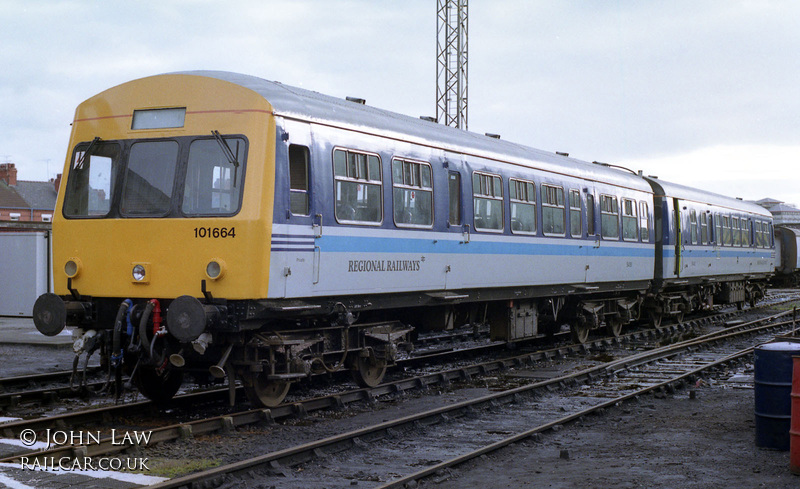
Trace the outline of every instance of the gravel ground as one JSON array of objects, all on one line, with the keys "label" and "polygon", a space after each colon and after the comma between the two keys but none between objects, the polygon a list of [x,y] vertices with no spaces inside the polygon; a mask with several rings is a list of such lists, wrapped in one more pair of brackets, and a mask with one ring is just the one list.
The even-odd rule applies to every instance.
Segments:
[{"label": "gravel ground", "polygon": [[[646,397],[546,435],[537,441],[528,441],[463,465],[434,481],[423,482],[420,486],[446,489],[461,489],[465,487],[640,488],[714,488],[745,487],[800,488],[800,476],[793,476],[788,469],[789,453],[756,448],[754,442],[753,390],[707,385],[697,389],[697,399],[690,399],[685,389],[664,398]],[[193,459],[196,468],[266,452],[303,440],[309,441],[394,416],[396,411],[408,413],[459,400],[468,393],[452,389],[433,396],[411,395],[400,401],[379,404],[373,408],[362,406],[289,422],[287,426],[257,427],[207,437],[200,443],[186,441],[154,446],[149,455],[164,459]],[[68,349],[29,345],[0,345],[0,377],[71,368],[72,352]],[[292,487],[291,479],[257,475],[245,485],[251,488]],[[364,479],[351,481],[355,487],[373,487],[380,484],[365,474]],[[414,454],[397,454],[407,458],[410,472],[418,458]]]},{"label": "gravel ground", "polygon": [[[71,348],[42,345],[0,344],[0,378],[67,370],[71,370],[74,354]],[[93,358],[95,364],[99,362],[99,355]]]},{"label": "gravel ground", "polygon": [[649,397],[545,436],[538,442],[530,441],[463,465],[452,472],[450,479],[434,486],[440,489],[461,489],[465,487],[533,487],[598,489],[603,488],[795,488],[800,487],[800,476],[794,476],[788,471],[789,453],[755,448],[754,436],[753,390],[716,387],[704,387],[697,390],[697,399],[691,400],[685,390],[663,400]]}]

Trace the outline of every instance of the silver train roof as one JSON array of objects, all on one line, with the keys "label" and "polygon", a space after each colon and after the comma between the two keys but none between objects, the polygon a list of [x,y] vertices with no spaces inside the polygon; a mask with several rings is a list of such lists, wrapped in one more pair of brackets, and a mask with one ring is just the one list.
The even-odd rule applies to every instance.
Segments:
[{"label": "silver train roof", "polygon": [[[276,115],[314,122],[339,125],[375,134],[394,137],[421,144],[432,145],[455,152],[512,162],[545,170],[644,191],[652,193],[652,189],[645,179],[634,174],[510,142],[381,109],[308,90],[248,75],[221,71],[187,71],[173,74],[209,77],[229,82],[251,90],[263,96],[272,106]],[[662,187],[666,196],[713,204],[738,210],[768,216],[769,212],[755,204],[658,179],[650,179]]]},{"label": "silver train roof", "polygon": [[645,191],[652,192],[650,186],[642,179],[632,174],[510,142],[416,118],[304,89],[248,75],[218,71],[189,71],[168,74],[210,77],[228,82],[250,89],[264,97],[272,106],[276,115],[314,122],[333,124],[379,135],[394,137],[455,152],[512,162],[564,174],[575,174],[576,166],[580,172],[579,177]]},{"label": "silver train roof", "polygon": [[663,191],[664,196],[699,203],[716,205],[736,211],[751,213],[769,218],[772,217],[771,213],[763,207],[753,203],[694,188],[649,177],[645,177],[650,181],[661,187]]}]

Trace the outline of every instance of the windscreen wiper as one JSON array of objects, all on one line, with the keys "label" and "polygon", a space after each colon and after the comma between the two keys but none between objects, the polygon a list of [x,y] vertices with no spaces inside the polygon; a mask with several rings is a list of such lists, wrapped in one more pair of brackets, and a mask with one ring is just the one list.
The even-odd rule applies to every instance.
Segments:
[{"label": "windscreen wiper", "polygon": [[97,144],[102,139],[99,137],[95,137],[90,143],[86,150],[83,153],[75,165],[75,170],[81,170],[85,161],[87,157],[91,155],[91,152]]},{"label": "windscreen wiper", "polygon": [[[235,155],[227,143],[218,130],[212,130],[212,134],[219,145],[222,151],[226,158],[229,162],[235,168],[233,182],[232,186],[235,188],[238,174],[239,163]],[[238,147],[237,152],[238,154]]]}]

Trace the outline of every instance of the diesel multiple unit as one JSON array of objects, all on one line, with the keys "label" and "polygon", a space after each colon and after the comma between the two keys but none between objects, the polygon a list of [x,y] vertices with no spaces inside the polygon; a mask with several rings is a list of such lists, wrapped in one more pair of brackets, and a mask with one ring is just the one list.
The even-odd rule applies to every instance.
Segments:
[{"label": "diesel multiple unit", "polygon": [[270,406],[282,401],[291,383],[314,373],[349,369],[362,385],[376,385],[417,329],[446,329],[463,322],[489,322],[494,338],[514,341],[555,332],[567,323],[579,342],[601,325],[617,336],[626,323],[645,317],[655,324],[713,304],[757,302],[776,264],[771,214],[756,205],[647,177],[376,109],[357,99],[343,100],[249,76],[222,72],[190,72],[155,76],[126,83],[92,97],[77,107],[53,230],[55,293],[40,296],[33,311],[37,328],[46,335],[58,334],[67,325],[76,328],[78,354],[100,351],[117,374],[128,372],[148,398],[167,399],[176,393],[184,373],[240,380],[253,402]]}]

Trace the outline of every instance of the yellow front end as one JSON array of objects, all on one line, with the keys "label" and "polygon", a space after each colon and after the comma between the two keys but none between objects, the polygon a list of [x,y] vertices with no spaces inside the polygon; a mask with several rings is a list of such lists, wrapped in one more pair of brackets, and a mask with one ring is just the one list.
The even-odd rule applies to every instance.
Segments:
[{"label": "yellow front end", "polygon": [[[201,76],[176,74],[151,77],[127,83],[108,90],[82,103],[76,111],[64,173],[53,224],[53,260],[56,295],[67,295],[69,277],[72,288],[82,295],[96,297],[172,299],[182,295],[201,296],[201,284],[204,279],[213,296],[228,299],[255,299],[267,297],[270,241],[273,214],[275,123],[269,103],[257,93],[232,83]],[[69,197],[65,208],[65,196],[70,190],[70,180],[82,166],[81,154],[75,147],[86,149],[96,137],[102,142],[127,141],[120,147],[129,147],[131,141],[193,141],[192,137],[205,138],[206,147],[215,147],[212,131],[218,131],[224,143],[231,134],[246,142],[246,159],[233,169],[241,180],[241,205],[228,216],[201,216],[184,212],[179,199],[189,199],[189,183],[184,190],[181,181],[190,179],[184,166],[189,149],[180,149],[176,169],[172,210],[164,216],[125,215],[124,209],[104,216],[77,216]],[[134,112],[157,113],[156,109],[185,109],[181,127],[156,127],[163,123],[146,123],[133,130]],[[128,172],[123,175],[106,177],[121,183],[111,193],[119,193],[136,176]],[[113,196],[110,202],[119,202],[119,196]]]}]

